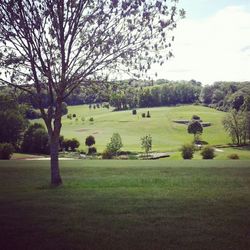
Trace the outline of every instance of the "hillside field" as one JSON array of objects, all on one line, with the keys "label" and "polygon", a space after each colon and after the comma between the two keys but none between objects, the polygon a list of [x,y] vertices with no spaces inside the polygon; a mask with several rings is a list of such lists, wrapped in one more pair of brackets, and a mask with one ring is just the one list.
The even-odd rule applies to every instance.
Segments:
[{"label": "hillside field", "polygon": [[[182,144],[193,141],[193,135],[188,134],[186,125],[174,123],[173,120],[191,119],[192,115],[199,115],[204,122],[211,122],[212,126],[204,128],[202,139],[212,145],[224,145],[230,143],[230,139],[223,129],[222,120],[226,113],[205,107],[192,105],[172,107],[165,107],[138,109],[136,115],[132,115],[132,110],[115,112],[104,108],[89,109],[88,105],[82,105],[78,106],[68,106],[69,114],[76,114],[77,119],[73,118],[72,120],[68,119],[64,116],[62,120],[62,133],[66,139],[74,137],[80,141],[82,150],[86,148],[84,144],[85,138],[89,135],[93,135],[96,139],[96,146],[98,151],[102,152],[114,132],[117,132],[121,135],[124,147],[121,150],[128,151],[141,151],[140,142],[140,138],[149,133],[153,139],[153,151],[177,151]],[[142,118],[140,114],[150,112],[151,118]],[[90,116],[94,118],[94,122],[89,121]],[[83,123],[81,117],[84,117],[85,121]]]},{"label": "hillside field", "polygon": [[186,249],[198,250],[218,249],[222,250],[235,249],[245,250],[250,249],[250,195],[250,168],[249,161],[198,160],[182,161],[114,161],[76,160],[74,161],[61,161],[61,171],[64,182],[63,186],[55,189],[49,188],[49,161],[0,161],[0,245],[3,250],[24,249],[29,250],[38,249],[70,249],[74,250],[81,249],[142,249],[146,250],[169,249],[175,250]]}]

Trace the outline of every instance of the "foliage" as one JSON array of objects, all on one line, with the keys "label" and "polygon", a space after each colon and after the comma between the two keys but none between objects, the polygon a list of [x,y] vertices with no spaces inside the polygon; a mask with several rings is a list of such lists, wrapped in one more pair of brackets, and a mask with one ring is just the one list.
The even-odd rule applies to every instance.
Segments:
[{"label": "foliage", "polygon": [[22,134],[28,124],[28,122],[24,117],[24,112],[14,99],[9,96],[4,95],[0,95],[0,143],[10,143],[16,146],[19,144],[22,138]]},{"label": "foliage", "polygon": [[238,145],[243,145],[250,141],[250,112],[248,111],[238,111],[234,109],[233,109],[225,116],[222,122],[225,130],[227,131],[231,138],[233,143],[237,144]]},{"label": "foliage", "polygon": [[196,141],[197,136],[200,137],[201,133],[202,135],[203,129],[203,128],[201,124],[198,120],[192,120],[188,125],[188,126],[187,130],[189,134],[194,134],[194,140]]},{"label": "foliage", "polygon": [[85,145],[89,147],[90,147],[95,144],[95,140],[94,136],[90,135],[91,136],[86,137],[85,141]]},{"label": "foliage", "polygon": [[148,155],[152,148],[152,139],[151,135],[146,135],[142,137],[141,140],[141,148],[144,149],[145,152],[148,158]]},{"label": "foliage", "polygon": [[203,159],[213,159],[215,156],[215,152],[214,148],[209,145],[208,145],[203,148],[202,149],[201,154]]},{"label": "foliage", "polygon": [[67,103],[66,102],[62,102],[62,115],[66,115],[68,112]]},{"label": "foliage", "polygon": [[89,119],[90,122],[93,122],[94,120],[93,116],[92,118],[91,116]]},{"label": "foliage", "polygon": [[67,117],[67,118],[71,120],[72,118],[72,114],[68,114]]},{"label": "foliage", "polygon": [[200,121],[200,117],[197,115],[193,115],[192,118],[192,120],[196,120]]},{"label": "foliage", "polygon": [[148,110],[147,113],[146,117],[149,118],[151,117],[150,112]]},{"label": "foliage", "polygon": [[105,148],[102,154],[102,159],[112,159],[113,157],[113,153],[108,149],[110,148],[106,148],[106,150]]},{"label": "foliage", "polygon": [[137,114],[137,110],[135,109],[133,109],[132,112],[133,115],[136,115]]},{"label": "foliage", "polygon": [[110,153],[117,155],[117,153],[123,146],[121,137],[119,133],[113,133],[112,137],[111,137],[110,141],[107,145],[106,147]]},{"label": "foliage", "polygon": [[185,144],[181,147],[181,151],[183,159],[192,159],[193,157],[194,152],[195,150],[193,145],[191,144]]},{"label": "foliage", "polygon": [[145,118],[147,116],[145,115],[147,114],[143,113],[141,114],[142,118]]},{"label": "foliage", "polygon": [[229,160],[230,159],[237,160],[239,159],[239,155],[235,153],[228,155]]},{"label": "foliage", "polygon": [[79,141],[75,138],[71,138],[73,139],[64,139],[62,143],[62,147],[66,150],[64,151],[69,151],[69,150],[73,151],[77,150],[75,149],[78,148],[80,145]]},{"label": "foliage", "polygon": [[8,143],[0,143],[0,159],[7,160],[9,160],[14,152],[14,148],[12,144]]},{"label": "foliage", "polygon": [[88,152],[89,155],[96,154],[97,152],[97,151],[96,147],[89,147]]},{"label": "foliage", "polygon": [[72,117],[75,118],[76,118],[76,114],[73,114]]},{"label": "foliage", "polygon": [[33,123],[35,124],[31,124],[25,132],[23,141],[21,145],[21,151],[24,153],[30,153],[45,154],[49,154],[50,151],[49,146],[49,139],[48,134],[45,129],[43,125],[38,123]]}]

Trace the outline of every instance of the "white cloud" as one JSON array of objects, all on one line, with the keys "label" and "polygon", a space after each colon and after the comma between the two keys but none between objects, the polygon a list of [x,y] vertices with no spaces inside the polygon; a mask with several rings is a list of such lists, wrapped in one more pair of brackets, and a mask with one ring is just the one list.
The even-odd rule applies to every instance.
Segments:
[{"label": "white cloud", "polygon": [[230,6],[218,12],[213,16],[200,20],[185,19],[180,22],[175,32],[175,41],[173,45],[174,53],[175,57],[161,67],[155,66],[153,69],[158,72],[158,78],[163,78],[175,80],[185,79],[186,80],[194,79],[202,81],[204,83],[212,83],[215,81],[224,80],[241,81],[250,80],[250,12],[248,12],[241,6]]}]

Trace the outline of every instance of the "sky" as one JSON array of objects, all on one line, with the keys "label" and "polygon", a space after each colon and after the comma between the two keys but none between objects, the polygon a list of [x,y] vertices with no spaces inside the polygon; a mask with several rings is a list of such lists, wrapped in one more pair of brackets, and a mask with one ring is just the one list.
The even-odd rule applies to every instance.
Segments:
[{"label": "sky", "polygon": [[163,78],[171,80],[189,80],[193,79],[200,81],[204,84],[211,84],[216,81],[250,81],[250,0],[179,0],[179,6],[183,7],[187,13],[186,18],[178,22],[177,28],[174,32],[175,37],[175,41],[172,47],[173,48],[174,58],[168,61],[162,66],[154,66],[153,69],[158,74],[157,78]]}]

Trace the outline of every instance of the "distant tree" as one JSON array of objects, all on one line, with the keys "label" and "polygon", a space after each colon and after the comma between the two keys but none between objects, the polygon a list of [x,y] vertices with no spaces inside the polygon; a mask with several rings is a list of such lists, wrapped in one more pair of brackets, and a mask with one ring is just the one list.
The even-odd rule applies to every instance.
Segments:
[{"label": "distant tree", "polygon": [[151,135],[146,135],[142,137],[141,140],[141,146],[143,150],[144,148],[145,153],[148,159],[148,157],[149,153],[152,148],[152,139]]},{"label": "distant tree", "polygon": [[62,115],[66,115],[68,112],[67,104],[64,102],[62,104]]},{"label": "distant tree", "polygon": [[121,137],[119,133],[113,133],[112,137],[111,138],[109,144],[108,142],[106,149],[107,147],[108,151],[115,155],[117,155],[117,153],[123,146]]},{"label": "distant tree", "polygon": [[22,141],[21,148],[22,152],[27,153],[45,154],[49,154],[49,139],[48,134],[45,129],[43,125],[38,123],[33,123],[35,124],[31,124],[27,130],[26,132],[25,130],[24,136],[23,143]]},{"label": "distant tree", "polygon": [[90,152],[90,147],[94,145],[95,144],[95,140],[94,136],[90,135],[91,136],[86,137],[85,141],[85,145],[89,147],[88,152]]},{"label": "distant tree", "polygon": [[[75,0],[52,0],[37,1],[25,0],[19,1],[1,0],[0,5],[1,20],[0,25],[0,46],[1,70],[6,71],[6,76],[0,79],[2,83],[19,88],[30,94],[40,110],[49,134],[50,142],[51,168],[51,184],[58,187],[62,182],[59,169],[58,154],[62,112],[62,102],[73,93],[75,89],[81,85],[86,88],[96,82],[100,89],[108,73],[119,73],[119,70],[126,71],[135,76],[146,73],[154,62],[161,64],[172,55],[170,49],[173,38],[171,34],[176,25],[177,19],[185,16],[185,11],[177,8],[177,0],[171,1],[120,1],[114,0],[110,1],[102,0],[97,1]],[[47,98],[45,110],[44,106],[44,93]]]},{"label": "distant tree", "polygon": [[28,124],[28,120],[24,118],[25,115],[20,108],[20,107],[15,100],[9,96],[4,95],[0,95],[0,143],[10,143],[16,146],[19,144],[22,138],[22,135],[24,131]]},{"label": "distant tree", "polygon": [[74,150],[80,146],[80,145],[79,141],[75,138],[73,138],[70,140],[69,140],[68,144],[69,142],[69,147],[70,147],[72,151],[76,151]]},{"label": "distant tree", "polygon": [[189,134],[193,134],[194,136],[194,141],[196,141],[196,137],[197,135],[201,135],[203,131],[203,128],[201,124],[198,120],[195,120],[191,121],[188,125],[188,126],[187,130]]},{"label": "distant tree", "polygon": [[237,110],[233,109],[225,116],[222,122],[225,129],[228,133],[232,140],[232,142],[238,145],[242,145],[247,143],[247,140],[249,140],[249,125],[250,117],[249,112],[245,111],[238,111],[237,113]]}]

